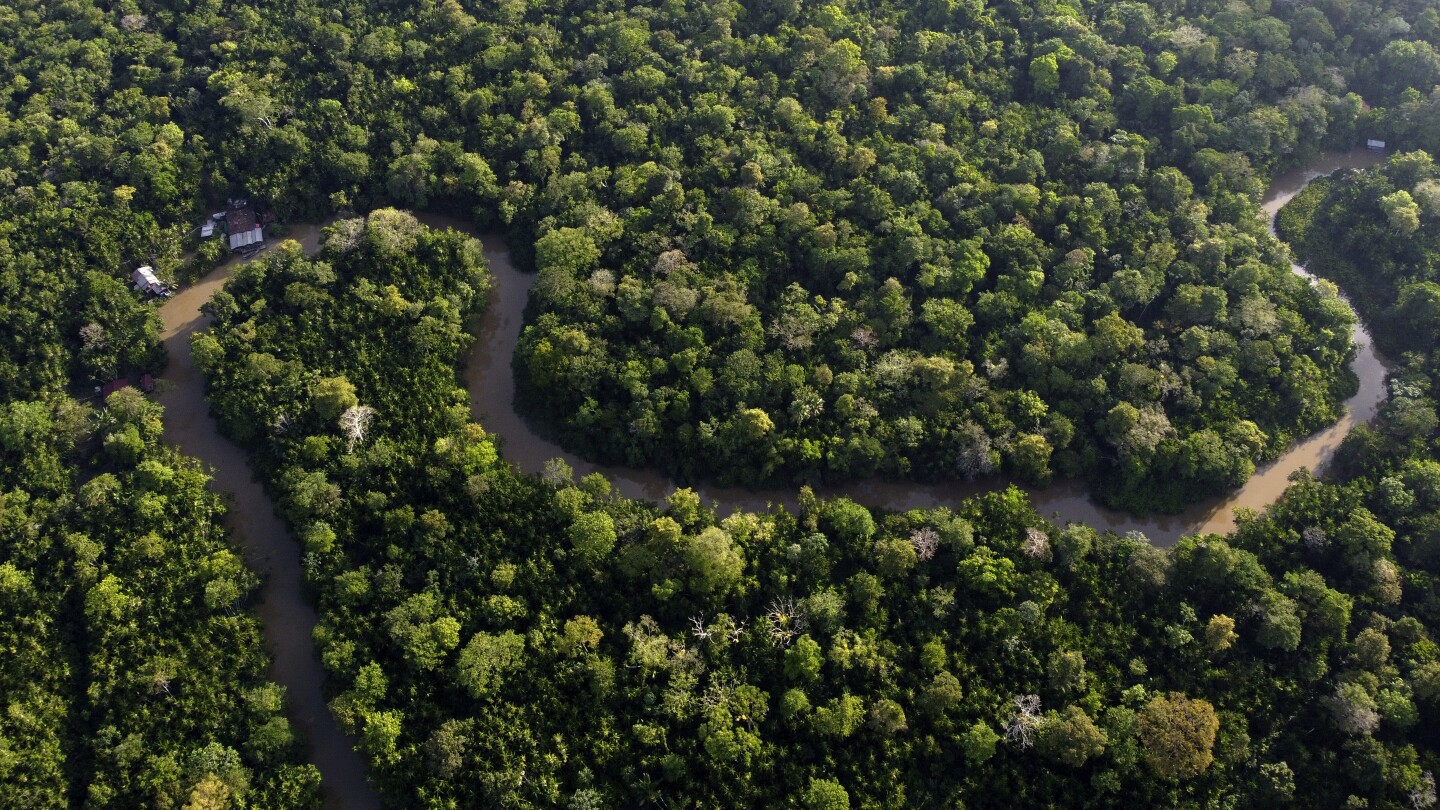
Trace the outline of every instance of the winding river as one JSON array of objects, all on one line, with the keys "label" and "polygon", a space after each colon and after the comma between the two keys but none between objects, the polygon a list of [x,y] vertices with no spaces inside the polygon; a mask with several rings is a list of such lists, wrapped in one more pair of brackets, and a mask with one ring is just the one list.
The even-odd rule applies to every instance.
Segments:
[{"label": "winding river", "polygon": [[[1178,515],[1137,517],[1101,507],[1091,500],[1082,481],[1060,481],[1044,489],[1025,487],[1038,511],[1059,523],[1080,522],[1121,533],[1139,531],[1159,546],[1173,545],[1181,536],[1202,532],[1226,533],[1235,527],[1233,511],[1238,508],[1262,509],[1276,500],[1285,489],[1289,475],[1303,467],[1320,470],[1352,428],[1373,418],[1385,394],[1385,364],[1372,348],[1369,333],[1358,323],[1353,332],[1358,351],[1352,366],[1361,381],[1358,393],[1344,403],[1347,412],[1336,424],[1292,446],[1281,458],[1261,469],[1241,489],[1228,496],[1196,504]],[[663,500],[677,487],[674,481],[653,470],[595,464],[568,452],[536,432],[514,405],[514,381],[510,366],[522,327],[522,316],[535,275],[516,271],[503,240],[488,236],[483,239],[494,277],[491,299],[465,373],[476,417],[489,431],[503,438],[503,455],[525,472],[539,472],[548,458],[564,458],[579,475],[600,471],[627,498]],[[871,480],[817,488],[816,493],[826,497],[845,496],[867,506],[901,510],[944,505],[1009,484],[1005,479],[991,478],[970,482],[923,484]],[[1263,212],[1273,227],[1275,213],[1311,181],[1340,169],[1371,166],[1383,161],[1383,156],[1357,150],[1349,153],[1326,153],[1305,168],[1277,175],[1263,199]],[[700,484],[693,487],[706,503],[717,505],[723,514],[733,510],[762,511],[775,504],[795,508],[796,488],[751,490]],[[464,222],[443,216],[423,215],[419,218],[433,226],[468,230]],[[1310,277],[1300,266],[1291,267],[1296,273]]]},{"label": "winding river", "polygon": [[[274,511],[274,506],[251,475],[243,451],[221,436],[205,401],[203,380],[190,355],[189,336],[209,323],[199,308],[222,285],[237,262],[233,259],[162,305],[163,337],[170,359],[158,399],[166,407],[164,440],[212,468],[212,489],[232,495],[226,523],[242,545],[252,568],[264,577],[259,612],[272,661],[271,678],[286,688],[288,717],[307,742],[308,760],[321,771],[327,807],[360,810],[380,807],[378,796],[366,780],[366,763],[330,715],[321,688],[324,674],[312,644],[316,613],[303,596],[299,546]],[[677,485],[656,471],[592,464],[544,438],[514,408],[514,384],[511,365],[533,276],[516,270],[503,239],[485,235],[482,239],[495,278],[491,297],[464,374],[476,419],[502,439],[504,456],[525,472],[539,472],[547,459],[564,458],[579,475],[602,472],[625,497],[660,501]],[[1158,545],[1169,546],[1188,533],[1230,531],[1235,508],[1262,509],[1281,495],[1291,473],[1303,467],[1321,469],[1351,428],[1372,419],[1385,395],[1385,367],[1363,326],[1356,325],[1354,337],[1359,348],[1353,367],[1360,380],[1359,392],[1345,403],[1347,413],[1337,424],[1297,444],[1228,497],[1198,504],[1180,515],[1138,518],[1099,507],[1090,500],[1081,481],[1059,482],[1043,490],[1027,489],[1036,508],[1058,522],[1081,522],[1117,532],[1140,531]],[[866,505],[900,510],[942,505],[1010,483],[999,478],[967,483],[925,484],[866,481],[816,490],[821,496],[846,496]],[[1355,152],[1326,154],[1305,168],[1277,176],[1264,198],[1264,213],[1269,219],[1311,180],[1342,168],[1373,166],[1381,156]],[[694,489],[723,512],[795,505],[795,489],[746,490],[701,484]],[[309,254],[317,251],[321,226],[304,225],[292,234]],[[419,218],[427,224],[475,233],[467,222],[427,213]]]},{"label": "winding river", "polygon": [[[312,634],[317,613],[304,597],[299,545],[289,533],[260,484],[252,478],[244,451],[222,436],[205,400],[204,381],[192,358],[188,337],[210,323],[199,309],[220,288],[239,260],[233,258],[192,286],[176,294],[161,307],[163,341],[170,358],[156,399],[165,407],[164,440],[187,455],[198,457],[211,472],[210,488],[229,496],[225,524],[243,547],[248,565],[263,578],[258,611],[272,664],[268,676],[286,689],[288,719],[307,744],[307,761],[320,769],[326,807],[332,810],[379,810],[379,797],[366,780],[367,764],[332,718],[321,689],[324,673],[315,651]],[[321,227],[309,225],[295,228],[293,236],[310,254],[317,250]]]}]

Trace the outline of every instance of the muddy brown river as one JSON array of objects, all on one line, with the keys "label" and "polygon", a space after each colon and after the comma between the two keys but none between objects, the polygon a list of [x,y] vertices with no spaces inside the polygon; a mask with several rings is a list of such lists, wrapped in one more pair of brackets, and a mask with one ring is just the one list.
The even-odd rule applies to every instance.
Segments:
[{"label": "muddy brown river", "polygon": [[[274,506],[258,482],[252,479],[244,452],[221,435],[207,407],[203,378],[192,358],[188,337],[210,321],[199,309],[221,287],[238,260],[232,259],[165,303],[160,310],[163,323],[162,339],[170,357],[157,398],[165,408],[164,440],[187,455],[197,457],[212,471],[211,489],[230,496],[225,524],[242,546],[249,566],[263,578],[258,612],[272,662],[268,677],[286,689],[288,718],[307,746],[307,760],[321,771],[326,807],[332,810],[379,810],[379,796],[366,781],[367,764],[335,722],[322,695],[323,669],[316,655],[312,635],[316,622],[316,612],[303,596],[299,546],[275,512]],[[291,236],[312,254],[317,249],[320,226],[297,226]]]},{"label": "muddy brown river", "polygon": [[[1285,455],[1261,469],[1240,489],[1229,496],[1196,504],[1179,515],[1137,517],[1103,508],[1092,501],[1081,481],[1059,481],[1044,489],[1025,488],[1038,510],[1058,523],[1080,522],[1121,533],[1141,532],[1158,545],[1169,546],[1185,535],[1203,532],[1226,533],[1235,527],[1233,511],[1241,507],[1259,510],[1274,502],[1286,487],[1290,474],[1302,468],[1321,469],[1353,426],[1371,420],[1385,394],[1385,367],[1362,324],[1353,331],[1358,350],[1352,367],[1360,379],[1359,393],[1345,402],[1346,415],[1333,426],[1294,445]],[[677,483],[653,470],[595,464],[566,451],[536,432],[514,405],[514,382],[510,364],[522,327],[522,316],[534,275],[515,270],[502,239],[483,237],[494,278],[491,299],[465,373],[475,415],[487,430],[503,438],[503,455],[525,472],[539,472],[548,459],[561,457],[580,475],[600,471],[625,497],[655,500],[667,498]],[[898,510],[954,504],[963,498],[1009,485],[1006,479],[990,478],[971,482],[923,484],[870,480],[815,489],[824,497],[846,496],[867,506]],[[1263,211],[1273,227],[1274,214],[1313,179],[1341,169],[1376,165],[1384,157],[1358,150],[1350,153],[1327,153],[1306,168],[1277,176],[1263,199]],[[740,489],[701,483],[692,486],[707,504],[717,505],[723,515],[733,510],[762,511],[776,504],[795,508],[796,488]],[[427,214],[420,218],[433,226],[468,230],[463,221]],[[1293,271],[1309,277],[1300,266]]]},{"label": "muddy brown river", "polygon": [[[307,759],[321,771],[327,807],[360,810],[380,807],[378,796],[366,780],[366,763],[330,715],[321,690],[323,671],[312,645],[316,614],[303,596],[299,546],[276,515],[272,503],[251,476],[243,451],[221,436],[205,401],[203,380],[190,355],[189,336],[208,324],[198,308],[222,285],[237,261],[232,260],[161,306],[164,342],[171,358],[158,399],[166,408],[165,440],[212,468],[214,490],[231,494],[227,525],[242,545],[252,568],[264,577],[259,612],[272,660],[271,678],[286,688],[288,716],[307,743]],[[476,418],[503,441],[504,456],[524,472],[539,472],[547,459],[564,458],[579,475],[600,471],[626,497],[660,501],[674,491],[676,483],[656,471],[592,464],[539,435],[515,408],[511,365],[533,276],[516,270],[500,237],[481,237],[495,278],[491,296],[464,374]],[[1169,546],[1188,533],[1230,531],[1235,508],[1263,509],[1282,494],[1290,474],[1303,467],[1320,470],[1352,427],[1372,419],[1385,395],[1385,366],[1362,325],[1353,333],[1359,350],[1352,366],[1360,381],[1359,392],[1345,403],[1346,414],[1337,424],[1294,445],[1282,458],[1262,469],[1232,496],[1195,505],[1180,515],[1139,518],[1099,507],[1089,498],[1081,482],[1059,482],[1043,490],[1026,489],[1039,511],[1059,523],[1078,522],[1117,532],[1141,532],[1157,545]],[[846,496],[868,506],[897,510],[953,504],[966,497],[1009,485],[1007,480],[993,478],[969,483],[925,484],[867,481],[817,489],[822,497]],[[1264,213],[1269,219],[1311,180],[1342,168],[1371,166],[1384,158],[1364,152],[1327,154],[1306,168],[1277,176],[1264,198]],[[701,484],[693,486],[703,499],[726,513],[733,510],[763,511],[777,505],[795,507],[795,488],[750,490]],[[317,249],[320,225],[296,226],[293,235],[310,254]],[[474,234],[468,222],[427,213],[419,217],[428,224]]]}]

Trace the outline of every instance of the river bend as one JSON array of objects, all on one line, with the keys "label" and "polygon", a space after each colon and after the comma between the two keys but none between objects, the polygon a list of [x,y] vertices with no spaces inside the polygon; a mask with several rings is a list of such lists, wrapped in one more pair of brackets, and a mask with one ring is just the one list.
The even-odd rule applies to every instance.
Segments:
[{"label": "river bend", "polygon": [[[307,746],[307,761],[319,769],[328,810],[379,810],[379,796],[368,783],[366,761],[353,747],[354,741],[343,734],[329,710],[321,690],[324,674],[312,641],[317,614],[304,597],[299,546],[275,512],[273,503],[251,475],[245,452],[222,436],[208,409],[203,376],[195,366],[188,341],[191,335],[211,322],[199,309],[223,284],[240,260],[235,257],[176,295],[159,308],[163,324],[162,340],[170,358],[156,399],[165,407],[163,439],[185,454],[199,458],[211,473],[210,489],[229,496],[225,524],[242,546],[249,567],[263,577],[258,611],[271,661],[269,677],[286,689],[286,715]],[[318,249],[320,226],[296,226],[293,237],[311,254]]]},{"label": "river bend", "polygon": [[[1173,545],[1181,536],[1198,533],[1227,533],[1235,527],[1233,512],[1239,508],[1262,510],[1281,496],[1292,473],[1302,468],[1320,471],[1353,426],[1372,420],[1385,396],[1385,366],[1363,325],[1357,323],[1353,336],[1358,352],[1351,366],[1359,378],[1359,392],[1344,403],[1345,414],[1336,424],[1293,445],[1282,457],[1258,470],[1241,489],[1227,496],[1195,504],[1181,514],[1139,517],[1103,508],[1091,500],[1083,481],[1059,481],[1044,489],[1025,488],[1038,511],[1058,523],[1083,522],[1101,530],[1142,533],[1159,546]],[[610,479],[617,492],[629,498],[662,500],[675,489],[676,483],[655,470],[594,464],[568,451],[536,432],[514,405],[514,380],[510,365],[522,329],[523,314],[534,275],[517,271],[502,239],[485,235],[483,239],[495,282],[465,374],[475,416],[490,431],[503,439],[503,456],[526,472],[539,472],[548,459],[561,457],[580,475],[598,471]],[[954,504],[964,498],[1009,485],[1008,480],[989,478],[971,482],[925,484],[871,480],[815,488],[822,497],[846,496],[864,505],[900,511]],[[1276,176],[1262,201],[1263,213],[1273,227],[1275,213],[1312,180],[1343,168],[1364,168],[1384,161],[1380,155],[1357,151],[1348,153],[1326,153],[1306,167]],[[741,489],[701,483],[693,487],[705,503],[717,505],[723,514],[732,510],[763,511],[773,505],[796,506],[796,488]],[[422,214],[421,219],[434,227],[450,227],[473,233],[466,223],[449,217]],[[1293,271],[1310,278],[1301,266],[1292,266]]]},{"label": "river bend", "polygon": [[[163,340],[170,358],[158,399],[166,407],[164,439],[187,455],[198,457],[212,472],[211,489],[232,495],[225,523],[244,548],[248,564],[264,578],[258,610],[272,662],[270,678],[286,688],[288,716],[307,743],[308,760],[320,770],[328,809],[367,810],[380,807],[379,797],[366,780],[366,763],[330,715],[321,689],[324,673],[312,643],[316,614],[303,595],[300,549],[251,473],[244,453],[220,434],[204,395],[204,382],[192,359],[188,338],[210,322],[199,308],[221,287],[238,260],[233,259],[162,305]],[[536,432],[515,407],[511,362],[523,325],[523,315],[534,276],[516,270],[503,239],[486,235],[482,239],[495,281],[464,376],[476,419],[503,441],[504,456],[524,472],[539,472],[547,459],[564,458],[579,475],[600,471],[624,497],[661,501],[677,484],[656,471],[594,464],[566,451]],[[1352,366],[1360,381],[1359,392],[1344,403],[1346,412],[1338,423],[1292,446],[1281,458],[1258,471],[1241,489],[1227,497],[1198,504],[1179,515],[1141,518],[1101,508],[1090,499],[1081,481],[1064,481],[1042,490],[1026,488],[1038,511],[1059,523],[1083,522],[1101,530],[1143,533],[1158,545],[1169,546],[1188,533],[1231,531],[1235,508],[1261,509],[1277,500],[1295,470],[1322,468],[1352,428],[1373,418],[1384,398],[1386,368],[1362,324],[1353,331],[1358,350]],[[953,504],[966,497],[1006,486],[1010,482],[992,478],[974,482],[931,484],[867,481],[816,489],[824,497],[844,496],[868,506],[899,510]],[[1277,176],[1263,199],[1263,212],[1273,225],[1274,214],[1313,179],[1341,169],[1373,166],[1383,158],[1364,152],[1328,153],[1305,168]],[[795,506],[795,488],[750,490],[701,484],[694,487],[703,500],[723,510],[763,511],[774,505]],[[430,225],[475,234],[468,222],[426,213],[419,218]],[[318,250],[320,226],[303,225],[293,234],[309,254]],[[1309,277],[1301,266],[1293,271]]]}]

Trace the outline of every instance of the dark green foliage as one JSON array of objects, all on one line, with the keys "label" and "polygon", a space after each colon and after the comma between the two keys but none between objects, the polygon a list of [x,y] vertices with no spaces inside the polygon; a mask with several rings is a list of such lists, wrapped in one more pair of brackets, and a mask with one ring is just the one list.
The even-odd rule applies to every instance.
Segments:
[{"label": "dark green foliage", "polygon": [[[507,230],[519,258],[539,271],[517,367],[525,408],[588,454],[696,475],[722,469],[737,481],[813,481],[863,477],[1090,476],[1108,503],[1163,511],[1235,485],[1297,437],[1331,420],[1348,391],[1349,312],[1336,296],[1294,278],[1253,212],[1266,174],[1374,135],[1406,148],[1440,149],[1440,14],[1423,3],[877,3],[316,2],[166,4],[20,1],[0,9],[0,805],[313,807],[317,790],[264,675],[247,572],[216,527],[220,509],[194,464],[156,447],[160,416],[135,394],[116,395],[96,419],[62,393],[160,366],[154,317],[124,283],[138,263],[183,278],[221,258],[216,241],[182,262],[183,238],[206,207],[239,193],[286,218],[391,206],[454,210]],[[317,261],[288,250],[242,270],[210,307],[221,325],[193,345],[226,428],[247,445],[304,546],[337,713],[397,806],[553,807],[1422,806],[1433,792],[1440,705],[1435,340],[1440,328],[1431,166],[1406,156],[1378,174],[1337,180],[1292,218],[1297,244],[1345,286],[1400,363],[1382,420],[1353,433],[1329,483],[1300,476],[1281,503],[1228,538],[1190,539],[1168,555],[1137,539],[1047,524],[1015,489],[904,516],[806,497],[798,513],[716,516],[682,492],[663,507],[615,499],[603,481],[515,476],[470,416],[453,370],[486,278],[476,245],[387,209],[337,224]],[[1183,695],[1216,711],[1161,764],[1145,748],[1157,695]]]},{"label": "dark green foliage", "polygon": [[0,323],[0,395],[6,400],[41,397],[74,381],[87,387],[126,372],[156,371],[160,364],[149,313],[127,289],[129,272],[141,264],[153,264],[166,276],[179,268],[179,249],[189,225],[176,225],[197,213],[199,188],[208,178],[201,165],[211,156],[204,135],[178,124],[177,107],[187,107],[187,69],[174,40],[151,25],[125,22],[145,15],[106,10],[89,2],[57,3],[25,1],[9,4],[0,18],[0,208]]},{"label": "dark green foliage", "polygon": [[1345,308],[1288,274],[1252,205],[1266,173],[1390,127],[1423,133],[1436,28],[1428,11],[1392,1],[1336,8],[1114,5],[1087,11],[1019,3],[853,7],[790,2],[748,10],[656,4],[609,8],[584,3],[537,7],[437,3],[402,8],[351,2],[155,15],[161,27],[174,24],[184,53],[217,55],[204,87],[204,124],[224,123],[218,149],[250,192],[288,214],[387,204],[465,211],[508,230],[518,257],[540,272],[516,366],[523,406],[570,446],[607,461],[659,467],[685,478],[717,474],[735,482],[809,482],[878,476],[953,480],[1002,472],[1039,484],[1059,476],[1089,476],[1107,503],[1135,511],[1165,511],[1233,487],[1293,441],[1337,417],[1336,405],[1351,389]]},{"label": "dark green foliage", "polygon": [[[93,807],[182,806],[198,790],[259,806],[318,806],[318,773],[296,764],[300,745],[282,712],[284,692],[265,680],[267,660],[250,602],[257,580],[225,538],[220,522],[224,510],[196,463],[158,446],[161,411],[132,388],[113,394],[98,414],[67,399],[9,403],[0,417],[0,648],[6,651],[0,669],[5,711],[0,724],[0,805],[62,807],[80,797]],[[132,435],[136,446],[122,457],[94,452],[117,435]]]},{"label": "dark green foliage", "polygon": [[[1416,152],[1394,155],[1376,171],[1347,172],[1314,183],[1285,208],[1277,226],[1316,273],[1339,284],[1358,310],[1365,314],[1379,345],[1389,357],[1397,358],[1407,351],[1432,351],[1440,340],[1440,235],[1440,170],[1428,153]],[[1426,433],[1429,418],[1414,409],[1406,414],[1416,435]]]},{"label": "dark green foliage", "polygon": [[[243,273],[213,334],[212,394],[287,504],[321,480],[336,490],[323,516],[326,538],[306,559],[321,604],[320,652],[341,691],[331,705],[359,736],[390,801],[405,806],[434,798],[464,806],[633,806],[662,797],[673,805],[710,806],[1170,806],[1189,800],[1263,806],[1283,795],[1328,808],[1360,795],[1374,806],[1403,806],[1437,764],[1426,723],[1434,718],[1434,622],[1421,594],[1394,596],[1376,584],[1397,573],[1419,583],[1426,574],[1396,564],[1384,516],[1360,508],[1360,490],[1300,477],[1274,512],[1247,520],[1234,538],[1191,538],[1167,554],[1140,539],[1047,524],[1014,488],[943,509],[889,515],[803,493],[799,513],[715,515],[684,489],[659,506],[616,499],[593,479],[576,483],[557,465],[547,477],[516,476],[478,426],[443,418],[377,419],[374,433],[345,453],[332,422],[305,415],[275,433],[274,413],[311,414],[308,388],[245,377],[258,352],[304,379],[355,378],[358,401],[404,404],[416,395],[397,365],[422,370],[439,402],[459,395],[453,347],[439,344],[398,357],[389,350],[404,321],[362,327],[373,304],[352,293],[398,262],[438,296],[465,299],[467,254],[452,250],[438,262],[329,253],[315,260],[280,253]],[[282,303],[291,283],[323,266],[338,279],[323,306],[298,319]],[[464,241],[452,235],[421,233],[415,250]]]}]

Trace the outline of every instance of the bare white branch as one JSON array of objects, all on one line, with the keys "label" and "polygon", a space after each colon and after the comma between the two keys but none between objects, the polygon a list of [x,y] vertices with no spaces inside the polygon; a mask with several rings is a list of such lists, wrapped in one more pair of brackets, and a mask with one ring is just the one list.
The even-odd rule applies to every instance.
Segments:
[{"label": "bare white branch", "polygon": [[1012,701],[1016,711],[1007,725],[1005,739],[1023,749],[1027,749],[1034,745],[1034,732],[1040,721],[1040,699],[1038,695],[1030,694],[1015,696]]},{"label": "bare white branch", "polygon": [[1029,527],[1026,531],[1026,538],[1022,546],[1023,552],[1032,559],[1043,560],[1048,559],[1050,555],[1049,537],[1047,533],[1037,528]]},{"label": "bare white branch", "polygon": [[373,407],[366,405],[356,405],[348,408],[342,413],[339,419],[339,425],[347,440],[347,453],[352,452],[357,443],[364,442],[377,411]]},{"label": "bare white branch", "polygon": [[703,614],[691,617],[690,621],[692,625],[692,636],[699,641],[707,641],[711,638],[712,632],[710,628],[705,625]]},{"label": "bare white branch", "polygon": [[781,646],[788,646],[807,626],[806,616],[802,607],[792,597],[778,597],[771,604],[766,613],[770,637]]},{"label": "bare white branch", "polygon": [[1421,777],[1421,783],[1411,792],[1409,797],[1412,805],[1417,810],[1423,810],[1434,806],[1437,801],[1436,781],[1432,772],[1426,770]]},{"label": "bare white branch", "polygon": [[911,534],[909,539],[919,559],[928,560],[932,558],[939,546],[940,536],[936,529],[927,526],[916,529]]}]

